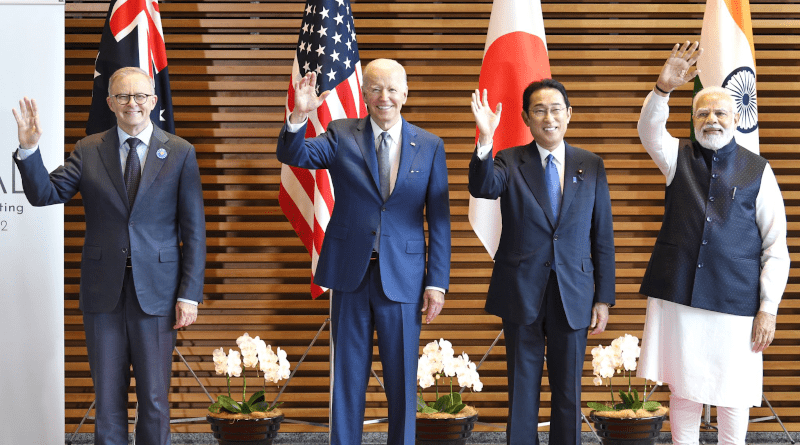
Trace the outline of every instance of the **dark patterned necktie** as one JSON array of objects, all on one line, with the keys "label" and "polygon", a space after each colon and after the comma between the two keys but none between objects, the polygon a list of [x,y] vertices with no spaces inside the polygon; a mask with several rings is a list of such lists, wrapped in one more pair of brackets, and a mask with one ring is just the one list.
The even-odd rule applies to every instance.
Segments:
[{"label": "dark patterned necktie", "polygon": [[141,176],[141,165],[137,150],[138,145],[142,142],[138,139],[133,137],[126,140],[129,147],[129,152],[127,158],[124,177],[129,203],[129,205],[132,209],[138,189]]},{"label": "dark patterned necktie", "polygon": [[561,195],[560,181],[558,171],[554,161],[554,156],[551,154],[547,156],[547,162],[545,170],[545,177],[547,185],[549,198],[551,203],[551,208],[554,219],[554,222],[558,220]]}]

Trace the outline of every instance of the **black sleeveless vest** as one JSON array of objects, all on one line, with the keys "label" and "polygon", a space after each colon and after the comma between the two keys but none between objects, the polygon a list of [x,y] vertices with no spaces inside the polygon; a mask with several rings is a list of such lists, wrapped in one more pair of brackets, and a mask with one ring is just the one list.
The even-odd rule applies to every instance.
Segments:
[{"label": "black sleeveless vest", "polygon": [[675,176],[665,193],[665,210],[661,228],[640,289],[641,294],[693,307],[741,316],[755,316],[760,306],[759,280],[761,268],[760,261],[762,240],[756,222],[755,204],[767,160],[734,143],[735,139],[715,153],[689,140],[681,139],[679,143],[679,151]]}]

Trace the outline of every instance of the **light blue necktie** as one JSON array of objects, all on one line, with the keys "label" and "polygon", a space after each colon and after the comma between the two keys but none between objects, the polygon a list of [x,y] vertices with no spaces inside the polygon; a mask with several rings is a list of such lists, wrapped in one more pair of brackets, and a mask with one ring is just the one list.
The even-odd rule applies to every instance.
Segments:
[{"label": "light blue necktie", "polygon": [[[390,195],[390,186],[391,164],[389,156],[391,141],[391,137],[388,132],[381,132],[381,141],[377,153],[378,157],[379,175],[380,190],[383,201],[386,202]],[[376,237],[373,248],[376,252],[379,252],[381,226],[380,222],[376,231]]]},{"label": "light blue necktie", "polygon": [[547,157],[547,163],[545,169],[545,179],[547,184],[548,192],[551,204],[551,208],[554,219],[554,221],[558,221],[558,219],[560,208],[561,194],[560,181],[557,167],[554,161],[554,156],[550,153]]}]

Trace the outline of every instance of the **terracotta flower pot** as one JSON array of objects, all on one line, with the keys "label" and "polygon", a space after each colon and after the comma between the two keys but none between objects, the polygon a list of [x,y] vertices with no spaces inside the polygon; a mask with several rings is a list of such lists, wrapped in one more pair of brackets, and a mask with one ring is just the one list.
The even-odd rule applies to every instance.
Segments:
[{"label": "terracotta flower pot", "polygon": [[655,445],[657,439],[661,430],[666,415],[641,418],[612,418],[597,415],[595,410],[590,413],[590,418],[594,424],[597,433],[603,445]]},{"label": "terracotta flower pot", "polygon": [[210,423],[214,437],[218,440],[220,445],[271,445],[279,430],[281,421],[284,419],[284,415],[268,418],[229,419],[213,417],[209,415],[206,420]]},{"label": "terracotta flower pot", "polygon": [[421,445],[464,445],[471,434],[478,416],[478,414],[469,417],[455,418],[416,418],[416,444]]}]

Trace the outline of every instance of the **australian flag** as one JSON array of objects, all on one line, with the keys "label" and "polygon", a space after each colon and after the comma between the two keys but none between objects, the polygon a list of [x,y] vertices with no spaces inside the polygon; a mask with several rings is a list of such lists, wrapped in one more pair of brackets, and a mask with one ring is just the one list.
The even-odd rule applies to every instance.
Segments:
[{"label": "australian flag", "polygon": [[155,80],[155,93],[158,97],[158,101],[150,116],[154,123],[167,132],[175,133],[167,60],[159,9],[157,0],[112,0],[103,31],[95,66],[92,100],[86,131],[87,136],[107,130],[116,125],[116,117],[107,104],[109,78],[118,69],[131,66],[140,67]]}]

